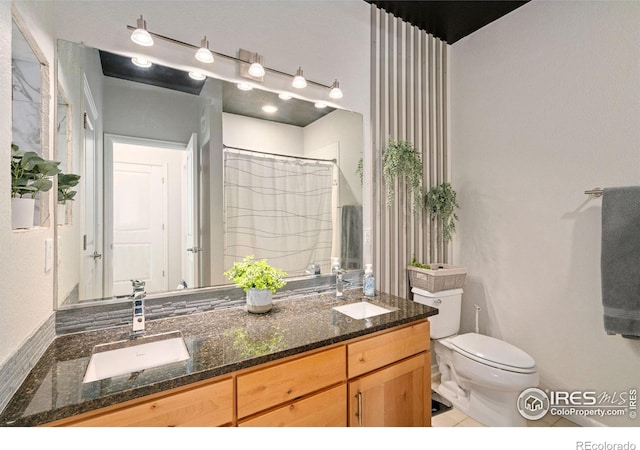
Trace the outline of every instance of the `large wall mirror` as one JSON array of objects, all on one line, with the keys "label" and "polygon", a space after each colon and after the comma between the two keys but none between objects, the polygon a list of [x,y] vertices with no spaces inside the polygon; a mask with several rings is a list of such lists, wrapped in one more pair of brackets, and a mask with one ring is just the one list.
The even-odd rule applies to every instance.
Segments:
[{"label": "large wall mirror", "polygon": [[169,67],[135,65],[131,58],[61,40],[57,44],[61,112],[67,113],[67,136],[57,141],[72,143],[65,164],[80,176],[77,193],[63,215],[59,214],[58,241],[58,308],[122,300],[131,293],[131,278],[144,280],[149,294],[230,284],[223,274],[236,260],[252,255],[286,271],[290,277],[308,276],[313,264],[319,266],[321,274],[329,274],[332,257],[340,257],[344,270],[362,269],[362,185],[357,169],[363,150],[363,119],[359,113],[327,107],[318,109],[313,103],[296,98],[282,99],[275,93],[259,89],[243,90],[235,83],[210,77],[194,80],[188,73]]}]

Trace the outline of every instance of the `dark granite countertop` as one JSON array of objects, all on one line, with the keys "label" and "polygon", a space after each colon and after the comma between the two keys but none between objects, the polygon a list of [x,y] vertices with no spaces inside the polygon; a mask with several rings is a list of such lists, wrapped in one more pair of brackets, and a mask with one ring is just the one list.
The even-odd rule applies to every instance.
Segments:
[{"label": "dark granite countertop", "polygon": [[250,314],[243,306],[177,317],[148,321],[146,325],[146,336],[177,331],[181,332],[191,357],[187,360],[133,373],[83,384],[83,378],[95,345],[127,339],[131,327],[120,327],[60,336],[51,344],[0,416],[0,426],[34,426],[228,373],[421,319],[437,314],[437,309],[380,292],[369,302],[391,309],[390,313],[359,320],[353,319],[332,309],[336,306],[363,301],[362,289],[349,289],[341,299],[331,292],[289,299],[275,300],[273,309],[267,314]]}]

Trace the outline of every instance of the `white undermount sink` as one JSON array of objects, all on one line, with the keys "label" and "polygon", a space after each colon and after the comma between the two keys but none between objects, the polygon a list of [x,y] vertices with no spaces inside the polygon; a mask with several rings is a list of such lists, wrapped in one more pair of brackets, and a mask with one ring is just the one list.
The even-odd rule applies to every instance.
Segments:
[{"label": "white undermount sink", "polygon": [[83,381],[85,383],[127,374],[175,362],[187,360],[190,356],[183,338],[180,332],[172,332],[163,334],[148,336],[136,339],[98,345],[94,347]]},{"label": "white undermount sink", "polygon": [[333,307],[333,309],[354,319],[364,319],[384,314],[391,312],[391,310],[375,305],[365,301],[354,303],[336,307]]}]

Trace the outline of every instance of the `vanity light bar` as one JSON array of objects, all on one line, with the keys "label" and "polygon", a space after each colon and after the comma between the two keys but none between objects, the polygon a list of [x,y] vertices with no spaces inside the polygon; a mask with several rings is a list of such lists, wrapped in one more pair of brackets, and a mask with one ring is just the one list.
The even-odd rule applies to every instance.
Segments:
[{"label": "vanity light bar", "polygon": [[[146,30],[153,38],[157,38],[173,44],[179,45],[196,51],[202,47],[194,45],[182,41],[158,34],[150,31],[147,28]],[[210,50],[213,55],[225,59],[234,61],[243,64],[251,64],[255,61],[249,61]],[[283,76],[293,79],[296,76],[291,74],[267,67],[263,65],[264,71]],[[335,87],[335,81],[332,85],[328,85],[305,78],[307,83],[331,90]],[[127,24],[127,30],[135,31],[138,28]]]}]

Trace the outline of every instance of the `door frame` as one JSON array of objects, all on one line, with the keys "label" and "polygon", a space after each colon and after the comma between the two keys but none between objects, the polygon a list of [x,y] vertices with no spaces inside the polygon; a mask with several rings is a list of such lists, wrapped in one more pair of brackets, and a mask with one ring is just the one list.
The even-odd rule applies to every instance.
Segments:
[{"label": "door frame", "polygon": [[104,262],[104,275],[105,297],[112,295],[113,281],[113,175],[113,153],[114,145],[123,144],[152,147],[185,151],[187,143],[167,141],[105,133],[104,138],[104,243],[105,241],[103,258]]}]

